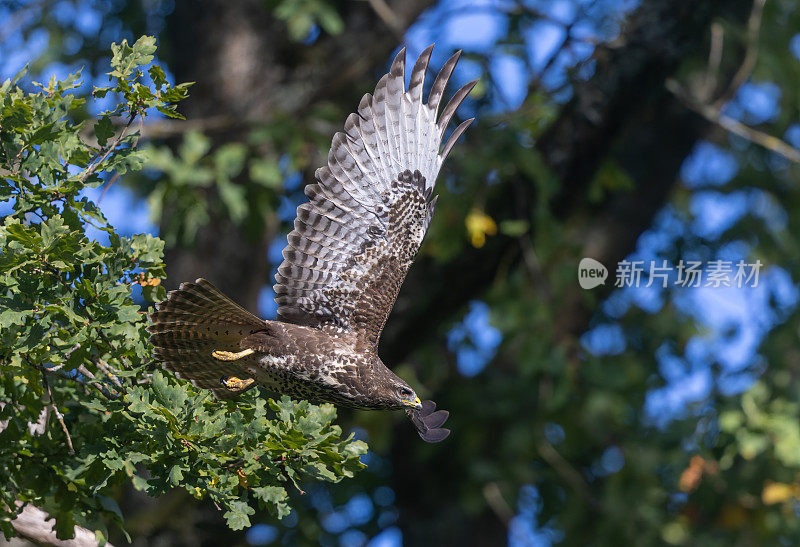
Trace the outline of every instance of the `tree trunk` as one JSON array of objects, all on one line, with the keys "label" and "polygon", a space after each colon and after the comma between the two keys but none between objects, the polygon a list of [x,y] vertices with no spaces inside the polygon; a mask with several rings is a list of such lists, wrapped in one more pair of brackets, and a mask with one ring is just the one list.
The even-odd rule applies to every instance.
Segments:
[{"label": "tree trunk", "polygon": [[[704,49],[711,20],[723,14],[743,22],[749,8],[745,2],[658,0],[645,3],[632,15],[617,45],[597,47],[595,76],[576,85],[574,96],[536,146],[563,185],[551,208],[579,239],[585,254],[611,266],[632,251],[637,240],[669,196],[684,157],[708,127],[706,123],[682,107],[665,89],[665,84],[686,58]],[[323,99],[353,109],[361,95],[374,84],[375,67],[386,66],[391,51],[400,41],[365,2],[346,3],[345,32],[338,36],[323,36],[309,46],[289,41],[283,22],[275,20],[259,1],[194,3],[182,0],[169,20],[171,63],[177,81],[198,81],[184,109],[189,120],[224,115],[233,118],[230,129],[211,134],[216,144],[243,139],[243,131],[253,120],[266,121],[276,112],[299,115]],[[452,495],[469,472],[458,455],[458,431],[422,460],[413,431],[404,423],[397,427],[392,450],[393,480],[406,545],[502,545],[508,538],[504,521],[488,507],[467,516]],[[414,348],[436,336],[438,326],[488,287],[502,261],[520,262],[521,252],[518,240],[497,235],[481,249],[474,249],[445,264],[423,259],[412,268],[383,337],[382,356],[387,363],[400,363]],[[170,285],[204,275],[247,308],[255,309],[260,288],[272,281],[267,278],[266,245],[274,233],[250,233],[215,219],[199,232],[194,249],[168,249],[166,258]],[[486,211],[496,219],[514,219],[531,210],[536,200],[534,180],[505,180],[494,186]],[[603,162],[615,161],[636,183],[632,193],[612,193],[602,204],[589,205],[586,191]],[[587,327],[591,314],[576,283],[556,326],[559,340],[578,336]],[[399,29],[404,29],[432,0],[389,1]],[[502,424],[489,424],[485,437],[502,436]],[[491,457],[491,444],[487,438],[482,456]],[[454,376],[452,384],[470,381]]]},{"label": "tree trunk", "polygon": [[[731,15],[734,21],[745,22],[750,6],[745,2],[702,2],[663,0],[643,4],[630,18],[618,46],[602,46],[597,48],[595,77],[575,85],[575,95],[537,143],[537,148],[563,185],[550,207],[574,235],[585,256],[595,258],[609,267],[612,280],[615,264],[633,251],[640,234],[651,226],[654,216],[663,207],[675,183],[683,160],[710,125],[680,104],[664,85],[686,58],[704,50],[711,21],[722,15]],[[404,540],[408,545],[500,545],[506,542],[508,532],[502,515],[488,501],[483,510],[472,516],[456,509],[445,509],[470,472],[459,452],[458,430],[424,462],[413,460],[418,452],[413,434],[404,422],[396,428],[392,452],[393,480]],[[522,251],[517,239],[497,235],[479,249],[472,249],[446,265],[423,259],[412,267],[383,337],[382,358],[389,363],[401,363],[415,347],[436,335],[438,326],[491,285],[502,262],[520,263]],[[510,180],[496,186],[486,212],[495,219],[519,219],[519,210],[528,215],[536,199],[533,180]],[[573,292],[561,303],[554,345],[571,344],[588,326],[593,312],[576,280]],[[613,160],[636,184],[631,192],[614,192],[601,204],[588,204],[588,188],[601,164]],[[485,422],[486,438],[477,457],[491,458],[492,438],[502,434],[504,424]],[[459,384],[476,380],[456,377],[448,379],[448,392],[457,391]],[[475,413],[491,401],[475,401]],[[613,287],[613,281],[601,289],[607,294]]]}]

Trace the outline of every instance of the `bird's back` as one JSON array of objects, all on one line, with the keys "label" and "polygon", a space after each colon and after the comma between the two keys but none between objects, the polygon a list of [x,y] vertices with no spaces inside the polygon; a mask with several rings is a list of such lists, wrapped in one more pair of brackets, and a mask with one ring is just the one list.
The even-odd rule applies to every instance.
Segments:
[{"label": "bird's back", "polygon": [[[371,383],[379,381],[380,372],[389,373],[370,348],[359,347],[356,338],[329,330],[275,321],[263,321],[237,305],[206,280],[199,279],[194,283],[184,283],[178,290],[170,292],[167,298],[151,316],[151,342],[155,347],[155,355],[164,362],[165,367],[202,388],[211,389],[218,398],[228,398],[258,384],[279,393],[295,397],[360,408],[380,408],[363,396],[371,391]],[[220,358],[220,352],[234,357]]]}]

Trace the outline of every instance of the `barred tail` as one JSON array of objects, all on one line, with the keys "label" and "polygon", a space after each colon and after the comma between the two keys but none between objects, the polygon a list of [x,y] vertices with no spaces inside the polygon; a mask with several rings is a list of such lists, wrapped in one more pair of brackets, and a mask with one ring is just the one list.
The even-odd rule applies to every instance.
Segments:
[{"label": "barred tail", "polygon": [[154,346],[153,355],[155,359],[162,361],[165,367],[201,388],[211,389],[217,398],[228,398],[237,395],[222,384],[222,379],[231,376],[236,376],[245,360],[234,362],[221,361],[211,356],[214,351],[226,351],[237,352],[241,350],[240,341],[252,333],[264,328],[265,322],[236,304],[205,279],[200,278],[193,283],[183,283],[178,290],[171,291],[166,299],[156,305],[156,311],[149,315],[150,323],[147,328],[151,334],[150,343]]}]

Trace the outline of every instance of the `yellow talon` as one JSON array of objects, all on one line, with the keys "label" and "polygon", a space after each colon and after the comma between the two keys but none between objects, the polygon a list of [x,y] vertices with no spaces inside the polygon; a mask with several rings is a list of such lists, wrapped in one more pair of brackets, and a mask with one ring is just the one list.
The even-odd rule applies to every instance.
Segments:
[{"label": "yellow talon", "polygon": [[232,391],[240,391],[245,389],[255,382],[253,378],[242,379],[232,376],[222,380],[223,385],[227,388]]},{"label": "yellow talon", "polygon": [[250,355],[254,353],[254,350],[250,349],[246,349],[237,353],[228,351],[218,350],[212,352],[212,357],[219,360],[226,361],[234,361],[245,357]]}]

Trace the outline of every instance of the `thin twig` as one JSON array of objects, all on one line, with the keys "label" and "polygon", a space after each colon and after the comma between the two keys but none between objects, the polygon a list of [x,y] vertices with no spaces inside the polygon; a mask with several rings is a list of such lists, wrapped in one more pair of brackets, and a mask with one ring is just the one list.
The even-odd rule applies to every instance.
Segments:
[{"label": "thin twig", "polygon": [[86,377],[90,378],[92,380],[96,381],[96,377],[95,376],[85,365],[82,364],[78,366],[77,371]]},{"label": "thin twig", "polygon": [[719,114],[715,120],[711,119],[723,128],[730,132],[746,139],[754,143],[762,146],[782,156],[793,163],[800,163],[800,150],[794,147],[782,140],[776,137],[748,126],[726,115]]},{"label": "thin twig", "polygon": [[49,405],[52,411],[55,415],[65,435],[70,455],[75,455],[75,452],[71,437],[64,421],[63,416],[55,403],[50,386],[49,384],[43,367],[41,368],[43,385],[49,398]]},{"label": "thin twig", "polygon": [[53,375],[66,380],[78,383],[84,386],[90,386],[97,390],[108,399],[114,398],[114,396],[97,382],[95,381],[82,381],[74,375],[70,375],[53,368],[47,368],[41,367],[41,370],[46,373]]},{"label": "thin twig", "polygon": [[722,113],[714,105],[702,104],[690,98],[675,80],[669,80],[666,86],[684,105],[701,115],[709,121],[721,127],[729,132],[737,135],[749,141],[764,147],[794,163],[800,163],[800,150],[778,138],[746,125]]},{"label": "thin twig", "polygon": [[99,204],[108,190],[116,181],[120,177],[120,173],[118,170],[109,181],[105,185],[100,195],[97,200],[98,205]]},{"label": "thin twig", "polygon": [[747,42],[745,56],[740,66],[726,90],[712,105],[717,109],[721,109],[727,101],[731,99],[736,92],[751,76],[757,62],[759,49],[759,39],[763,10],[766,0],[754,0],[750,15],[748,20],[747,35]]},{"label": "thin twig", "polygon": [[571,488],[595,508],[601,508],[600,504],[591,492],[589,486],[581,475],[546,439],[542,436],[536,444],[536,448],[544,460],[569,484]]},{"label": "thin twig", "polygon": [[[117,171],[114,175],[105,185],[97,201],[99,204],[106,193],[119,177],[121,172]],[[141,115],[139,118],[139,124],[136,137],[134,141],[131,145],[132,148],[136,148],[140,139],[143,125],[144,118]]]},{"label": "thin twig", "polygon": [[80,178],[80,182],[85,182],[86,180],[96,169],[111,153],[121,141],[126,134],[136,116],[135,112],[131,114],[127,123],[118,136],[107,148],[104,154],[97,160],[90,165],[84,172]]},{"label": "thin twig", "polygon": [[[231,116],[219,115],[205,118],[199,118],[190,120],[166,119],[144,123],[140,117],[140,128],[138,138],[146,140],[162,139],[184,134],[191,131],[211,132],[230,129],[236,122]],[[87,123],[81,132],[81,136],[84,140],[93,139],[92,123]],[[248,123],[252,125],[258,123],[263,120],[249,120]],[[118,129],[124,127],[122,124],[115,124]]]},{"label": "thin twig", "polygon": [[706,72],[703,79],[703,83],[698,95],[704,101],[710,99],[716,88],[722,57],[724,41],[724,29],[720,23],[715,22],[711,26],[711,38],[710,42],[709,55]]},{"label": "thin twig", "polygon": [[367,0],[371,7],[380,18],[392,31],[397,37],[402,37],[405,25],[384,0]]},{"label": "thin twig", "polygon": [[73,347],[66,351],[64,355],[65,357],[69,357],[72,353],[81,347],[81,345],[80,343],[76,343]]},{"label": "thin twig", "polygon": [[113,368],[102,360],[98,360],[96,365],[117,387],[122,388],[123,386],[117,374],[113,372]]},{"label": "thin twig", "polygon": [[[80,373],[91,380],[91,381],[86,384],[94,385],[100,389],[108,399],[116,396],[110,392],[103,381],[97,379],[97,378],[85,365],[81,364],[77,369]],[[101,361],[98,361],[96,364],[104,373],[108,375],[114,384],[121,388],[122,384],[116,376],[111,373],[101,365]]]},{"label": "thin twig", "polygon": [[484,485],[483,492],[484,497],[487,503],[492,510],[504,524],[507,528],[514,515],[514,512],[503,496],[498,484],[495,482],[491,482]]},{"label": "thin twig", "polygon": [[18,174],[21,167],[22,161],[22,155],[28,146],[29,145],[25,144],[20,149],[14,159],[11,163],[12,169],[12,174],[14,175]]},{"label": "thin twig", "polygon": [[[778,138],[756,129],[722,113],[722,108],[751,76],[758,58],[759,38],[765,0],[754,0],[748,22],[746,53],[741,65],[724,93],[709,105],[703,100],[688,93],[676,80],[667,80],[666,85],[667,89],[689,108],[725,130],[782,156],[793,163],[800,163],[800,150]],[[722,50],[721,37],[717,46],[712,36],[711,51],[709,55],[709,72],[713,61],[719,63],[716,59],[721,53],[715,53],[715,49]]]}]

